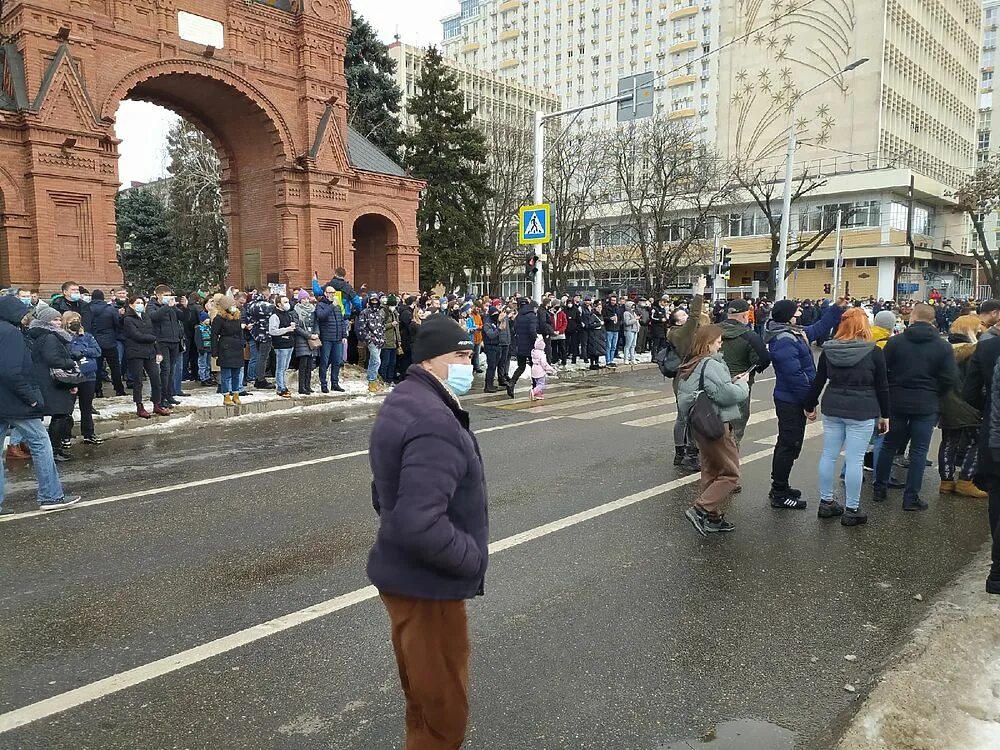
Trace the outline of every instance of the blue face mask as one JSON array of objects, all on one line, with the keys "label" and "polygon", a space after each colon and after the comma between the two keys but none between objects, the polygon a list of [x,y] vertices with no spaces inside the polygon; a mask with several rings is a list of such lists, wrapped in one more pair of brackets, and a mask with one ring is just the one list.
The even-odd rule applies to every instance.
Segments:
[{"label": "blue face mask", "polygon": [[69,296],[70,300],[75,302],[80,300],[82,295],[78,292],[75,293],[71,293]]},{"label": "blue face mask", "polygon": [[136,313],[141,314],[143,313],[145,309],[145,305],[143,304],[137,304],[133,306]]},{"label": "blue face mask", "polygon": [[448,369],[448,376],[445,382],[449,389],[457,396],[464,396],[471,390],[474,378],[474,367],[470,364],[449,364]]},{"label": "blue face mask", "polygon": [[29,297],[21,297],[23,298],[19,298],[24,305],[26,306],[30,306],[31,304],[31,298]]}]

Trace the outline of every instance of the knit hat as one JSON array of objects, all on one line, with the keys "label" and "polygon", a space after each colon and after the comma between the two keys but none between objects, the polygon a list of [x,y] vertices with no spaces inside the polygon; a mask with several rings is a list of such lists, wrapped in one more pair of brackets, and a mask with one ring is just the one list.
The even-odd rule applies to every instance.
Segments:
[{"label": "knit hat", "polygon": [[437,315],[429,318],[421,324],[412,344],[412,352],[413,362],[418,363],[424,362],[446,354],[462,351],[473,351],[473,345],[469,338],[468,330],[462,326],[449,316]]},{"label": "knit hat", "polygon": [[302,289],[297,293],[297,299],[300,301],[308,300],[309,296],[308,290]]},{"label": "knit hat", "polygon": [[896,322],[896,316],[891,310],[882,310],[874,316],[874,325],[887,330],[892,331]]},{"label": "knit hat", "polygon": [[208,312],[201,311],[198,316],[199,322],[203,322],[207,320],[208,320],[209,316]]},{"label": "knit hat", "polygon": [[777,302],[773,305],[771,312],[771,317],[775,322],[782,323],[789,323],[794,316],[798,308],[798,303],[792,300],[785,299]]},{"label": "knit hat", "polygon": [[35,311],[35,318],[42,323],[49,323],[52,321],[61,319],[62,315],[59,311],[50,306],[40,307]]}]

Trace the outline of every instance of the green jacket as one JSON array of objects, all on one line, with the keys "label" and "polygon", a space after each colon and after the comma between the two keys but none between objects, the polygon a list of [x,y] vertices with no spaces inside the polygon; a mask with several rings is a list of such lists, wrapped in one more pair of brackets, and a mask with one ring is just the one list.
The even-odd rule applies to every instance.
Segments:
[{"label": "green jacket", "polygon": [[[722,354],[732,377],[748,371],[761,372],[770,365],[770,358],[765,344],[758,334],[738,321],[728,319],[719,324],[723,331]],[[750,383],[754,379],[751,374]]]},{"label": "green jacket", "polygon": [[741,417],[739,405],[749,397],[749,386],[746,380],[733,381],[721,352],[703,358],[696,363],[693,368],[683,367],[677,378],[679,382],[677,401],[679,413],[686,415],[693,405],[699,388],[702,371],[705,372],[705,389],[722,421],[727,422],[737,421]]},{"label": "green jacket", "polygon": [[693,344],[696,332],[701,323],[701,315],[704,305],[704,295],[696,295],[693,299],[689,312],[689,316],[684,325],[671,327],[667,330],[666,337],[683,361],[686,358]]}]

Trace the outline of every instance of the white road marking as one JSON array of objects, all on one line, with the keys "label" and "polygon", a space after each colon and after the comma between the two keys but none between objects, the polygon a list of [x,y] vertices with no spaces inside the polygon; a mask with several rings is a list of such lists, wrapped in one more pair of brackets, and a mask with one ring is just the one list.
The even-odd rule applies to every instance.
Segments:
[{"label": "white road marking", "polygon": [[664,424],[673,423],[677,417],[676,411],[672,413],[667,413],[625,422],[624,426],[645,428]]},{"label": "white road marking", "polygon": [[[324,457],[198,480],[85,501],[63,508],[48,510],[38,510],[0,516],[0,523],[8,523],[43,516],[50,516],[54,514],[126,500],[149,497],[230,481],[285,471],[367,455],[368,450],[364,450]],[[560,419],[559,415],[501,425],[474,431],[476,435],[518,428]]]},{"label": "white road marking", "polygon": [[[375,598],[378,594],[373,586],[367,586],[152,662],[91,683],[0,715],[0,734],[69,710],[148,681],[177,671],[265,638]],[[537,527],[492,543],[489,548],[493,555],[679,488],[700,481],[700,474],[691,474]],[[768,449],[743,457],[740,464],[745,465],[772,456],[772,451]]]},{"label": "white road marking", "polygon": [[581,398],[553,404],[541,404],[537,406],[516,410],[522,413],[527,414],[548,413],[554,411],[566,410],[592,404],[600,404],[631,397],[656,395],[656,392],[646,391],[626,391],[597,396],[593,398]]},{"label": "white road marking", "polygon": [[[511,400],[504,395],[504,389],[499,386],[500,392],[487,394],[480,392],[463,396],[461,400],[463,404],[468,403],[484,406],[503,403],[512,403],[525,402],[530,400],[526,398]],[[579,381],[560,381],[562,382],[549,383],[547,387],[550,390],[575,388],[579,388],[582,390],[589,389],[589,386],[582,385]],[[524,379],[518,384],[524,387]],[[530,384],[530,380],[526,381]]]},{"label": "white road marking", "polygon": [[583,420],[598,419],[613,416],[619,414],[671,405],[675,404],[675,399],[672,397],[661,399],[629,404],[573,415],[567,415],[569,418]]}]

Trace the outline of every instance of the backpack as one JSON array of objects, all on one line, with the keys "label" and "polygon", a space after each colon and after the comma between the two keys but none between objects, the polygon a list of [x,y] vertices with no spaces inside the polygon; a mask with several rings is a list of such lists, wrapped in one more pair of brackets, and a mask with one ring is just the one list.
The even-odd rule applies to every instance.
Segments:
[{"label": "backpack", "polygon": [[662,375],[666,378],[674,378],[682,363],[682,359],[673,344],[668,340],[664,340],[663,345],[657,353],[655,361]]}]

